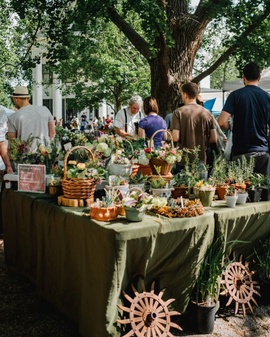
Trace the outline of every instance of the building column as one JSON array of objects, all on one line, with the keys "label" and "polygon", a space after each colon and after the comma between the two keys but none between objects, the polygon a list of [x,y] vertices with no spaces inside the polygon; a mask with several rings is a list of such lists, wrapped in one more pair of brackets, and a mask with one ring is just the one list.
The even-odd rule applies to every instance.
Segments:
[{"label": "building column", "polygon": [[53,92],[53,113],[57,120],[58,122],[59,120],[59,119],[63,118],[62,113],[62,93],[60,87],[61,89],[61,82],[59,79],[55,78],[54,77]]},{"label": "building column", "polygon": [[33,86],[32,91],[33,89],[32,96],[32,104],[42,106],[43,104],[43,97],[42,78],[42,56],[40,56],[40,63],[36,64],[36,66],[33,70]]}]

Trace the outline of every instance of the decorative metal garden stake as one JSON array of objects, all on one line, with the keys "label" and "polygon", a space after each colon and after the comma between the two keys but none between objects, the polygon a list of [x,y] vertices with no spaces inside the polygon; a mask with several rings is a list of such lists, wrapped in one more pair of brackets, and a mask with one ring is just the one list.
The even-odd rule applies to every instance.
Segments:
[{"label": "decorative metal garden stake", "polygon": [[131,325],[131,330],[122,337],[130,337],[134,335],[138,337],[146,336],[149,337],[174,337],[170,332],[170,328],[174,328],[179,330],[183,329],[175,323],[171,322],[171,316],[176,315],[180,315],[180,313],[176,311],[169,311],[168,305],[172,303],[175,299],[170,299],[165,302],[161,299],[165,290],[160,291],[157,296],[154,292],[154,282],[152,283],[151,292],[146,292],[144,283],[142,280],[142,286],[143,292],[139,293],[132,284],[132,288],[136,297],[132,298],[123,291],[125,297],[131,304],[129,308],[118,304],[118,308],[129,314],[129,318],[117,320],[118,323]]},{"label": "decorative metal garden stake", "polygon": [[243,316],[246,317],[246,310],[245,305],[247,304],[251,311],[253,311],[250,301],[251,301],[258,306],[257,302],[253,297],[254,293],[260,296],[260,295],[254,288],[254,284],[257,284],[257,282],[252,280],[252,275],[255,273],[249,271],[248,268],[249,263],[247,261],[244,266],[242,263],[242,254],[239,262],[233,262],[228,265],[225,270],[223,274],[224,279],[220,283],[224,284],[226,289],[219,295],[229,295],[230,297],[226,305],[229,306],[234,299],[235,303],[235,314],[238,314],[239,304],[242,305],[243,312]]}]

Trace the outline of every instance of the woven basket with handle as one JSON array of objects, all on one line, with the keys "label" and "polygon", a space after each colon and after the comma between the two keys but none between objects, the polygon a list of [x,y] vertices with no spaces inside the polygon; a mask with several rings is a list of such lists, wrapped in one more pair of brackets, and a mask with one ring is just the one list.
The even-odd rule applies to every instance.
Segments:
[{"label": "woven basket with handle", "polygon": [[[156,175],[159,174],[156,169],[155,166],[161,168],[160,173],[162,175],[166,175],[170,173],[172,169],[174,164],[170,164],[165,161],[165,160],[155,157],[151,157],[149,164],[152,170],[152,173]],[[156,130],[158,131],[154,132],[150,139],[149,146],[150,150],[150,154],[152,152],[153,148],[153,141],[156,134],[160,132],[165,132],[170,137],[172,148],[173,146],[173,142],[171,133],[167,130]]]},{"label": "woven basket with handle", "polygon": [[84,150],[87,152],[90,159],[94,160],[94,156],[92,152],[86,147],[82,146],[75,146],[66,152],[64,160],[63,177],[61,180],[64,196],[65,198],[74,199],[90,199],[90,203],[94,201],[94,194],[96,187],[96,183],[95,179],[85,179],[71,178],[67,178],[67,164],[68,158],[71,153],[76,150]]}]

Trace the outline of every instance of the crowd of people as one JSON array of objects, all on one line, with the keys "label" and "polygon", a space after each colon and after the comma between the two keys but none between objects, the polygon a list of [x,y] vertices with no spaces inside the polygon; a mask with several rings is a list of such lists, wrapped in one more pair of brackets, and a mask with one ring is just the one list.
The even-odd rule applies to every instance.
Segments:
[{"label": "crowd of people", "polygon": [[[231,129],[233,135],[232,139],[231,160],[237,160],[243,155],[248,158],[252,156],[255,160],[255,172],[270,175],[270,164],[268,136],[268,129],[270,122],[270,95],[258,86],[260,79],[260,67],[251,61],[243,70],[243,76],[244,88],[235,91],[230,94],[218,119],[218,121],[209,111],[204,108],[202,99],[199,94],[199,88],[197,84],[191,82],[183,84],[180,89],[179,106],[176,110],[168,113],[165,119],[159,115],[159,108],[156,98],[151,96],[147,97],[143,100],[140,96],[136,95],[129,100],[128,106],[118,111],[114,119],[109,115],[105,118],[94,116],[92,120],[88,121],[85,112],[79,118],[71,114],[65,122],[56,120],[47,108],[30,105],[30,96],[27,87],[17,86],[14,91],[12,97],[15,105],[18,110],[8,118],[1,109],[0,114],[0,151],[8,172],[12,172],[5,141],[5,133],[8,132],[8,140],[17,137],[26,140],[30,134],[42,141],[47,141],[53,138],[55,134],[55,126],[60,125],[73,131],[79,132],[92,131],[111,131],[123,138],[131,138],[135,137],[144,138],[147,146],[152,136],[154,148],[160,147],[166,139],[167,132],[162,132],[158,130],[167,130],[171,132],[173,142],[183,148],[200,148],[199,156],[201,163],[211,165],[213,158],[213,151],[223,151],[226,143],[226,137],[223,131]],[[179,171],[185,163],[179,163]],[[37,142],[33,142],[33,151]]]}]

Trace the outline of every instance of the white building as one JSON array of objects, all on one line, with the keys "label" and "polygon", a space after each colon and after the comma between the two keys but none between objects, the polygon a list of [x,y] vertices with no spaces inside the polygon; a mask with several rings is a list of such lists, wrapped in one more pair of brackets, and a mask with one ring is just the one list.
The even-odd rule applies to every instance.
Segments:
[{"label": "white building", "polygon": [[40,61],[33,70],[33,77],[32,100],[33,105],[43,105],[48,107],[48,108],[56,118],[58,120],[62,118],[64,122],[71,115],[80,118],[83,112],[86,113],[88,120],[92,120],[93,116],[100,117],[105,117],[112,114],[112,109],[104,102],[100,103],[99,109],[93,109],[90,107],[86,107],[81,111],[75,110],[74,108],[70,108],[72,100],[74,100],[74,96],[69,95],[64,97],[61,90],[62,86],[61,80],[57,76],[57,74],[53,74],[49,67],[46,64],[46,59],[42,55],[42,48],[32,48],[32,57],[38,57]]}]

